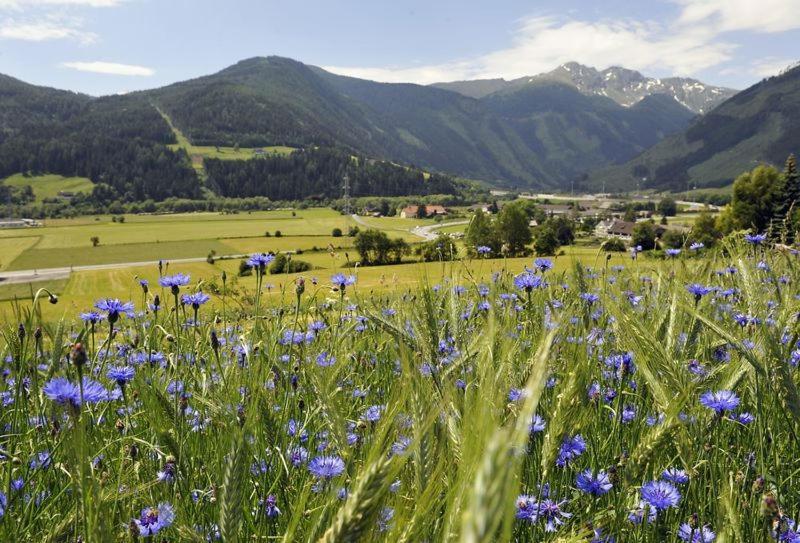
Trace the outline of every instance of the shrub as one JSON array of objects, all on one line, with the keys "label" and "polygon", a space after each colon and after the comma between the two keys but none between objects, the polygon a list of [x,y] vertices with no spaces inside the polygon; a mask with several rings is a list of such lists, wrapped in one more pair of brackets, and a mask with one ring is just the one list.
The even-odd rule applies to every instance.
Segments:
[{"label": "shrub", "polygon": [[282,232],[280,230],[276,230],[274,236],[274,237],[278,238],[282,237]]},{"label": "shrub", "polygon": [[609,252],[626,252],[626,246],[623,240],[617,237],[611,237],[603,242],[600,247],[602,251]]},{"label": "shrub", "polygon": [[239,264],[238,275],[241,277],[248,276],[252,275],[252,267],[247,263],[247,259],[242,259]]},{"label": "shrub", "polygon": [[269,274],[298,273],[312,269],[312,265],[305,261],[293,259],[282,253],[277,253],[269,268]]},{"label": "shrub", "polygon": [[332,233],[332,237],[337,237],[335,238],[342,237],[343,233],[341,229],[337,227],[338,228],[333,228]]}]

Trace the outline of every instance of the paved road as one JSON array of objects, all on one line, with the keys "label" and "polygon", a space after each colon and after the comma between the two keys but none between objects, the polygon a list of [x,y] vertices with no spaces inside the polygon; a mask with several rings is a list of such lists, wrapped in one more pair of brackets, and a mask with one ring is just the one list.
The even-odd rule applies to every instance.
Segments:
[{"label": "paved road", "polygon": [[[56,280],[68,278],[71,272],[99,270],[128,268],[133,267],[156,266],[158,261],[139,261],[137,262],[129,262],[54,268],[21,270],[15,271],[6,271],[0,272],[0,284],[25,283],[37,281],[52,280]],[[205,262],[207,257],[193,257],[195,258],[176,259],[163,261],[171,264],[182,263]],[[227,255],[214,257],[218,260],[225,259],[235,259],[242,258],[249,255]]]},{"label": "paved road", "polygon": [[437,230],[444,227],[468,224],[470,220],[459,220],[455,221],[445,222],[437,224],[424,226],[413,227],[410,232],[426,240],[434,240],[438,235]]},{"label": "paved road", "polygon": [[[436,239],[437,235],[436,230],[444,227],[457,225],[468,224],[470,220],[458,220],[456,221],[445,222],[432,225],[420,226],[410,229],[409,232],[427,241],[430,240]],[[364,221],[360,216],[353,214],[351,216],[355,222],[368,228],[374,227],[373,226]]]}]

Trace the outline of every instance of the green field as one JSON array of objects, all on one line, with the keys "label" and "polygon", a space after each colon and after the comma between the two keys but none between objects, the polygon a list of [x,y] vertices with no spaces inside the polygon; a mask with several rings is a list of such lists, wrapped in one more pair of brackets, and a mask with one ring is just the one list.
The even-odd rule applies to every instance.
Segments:
[{"label": "green field", "polygon": [[10,186],[16,187],[31,186],[38,204],[45,199],[50,199],[58,197],[60,192],[85,193],[90,193],[94,185],[89,179],[81,177],[65,177],[58,175],[54,175],[26,176],[22,174],[16,174],[3,179],[0,183]]},{"label": "green field", "polygon": [[195,169],[202,170],[203,166],[202,159],[209,158],[227,160],[247,160],[258,157],[259,153],[268,154],[288,155],[296,149],[292,147],[282,146],[271,146],[252,148],[240,148],[220,146],[194,146],[185,135],[174,125],[172,121],[163,111],[159,111],[172,129],[176,137],[178,143],[168,146],[173,150],[184,149],[192,158]]}]

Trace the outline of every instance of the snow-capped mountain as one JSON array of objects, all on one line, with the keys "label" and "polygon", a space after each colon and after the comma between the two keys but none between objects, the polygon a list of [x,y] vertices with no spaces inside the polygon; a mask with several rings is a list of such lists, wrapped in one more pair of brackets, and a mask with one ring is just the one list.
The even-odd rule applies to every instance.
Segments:
[{"label": "snow-capped mountain", "polygon": [[545,82],[556,82],[574,86],[583,94],[605,96],[624,106],[629,107],[654,94],[667,94],[688,109],[699,114],[706,113],[738,92],[728,88],[707,85],[695,79],[674,77],[664,78],[653,78],[645,76],[636,71],[614,66],[601,71],[575,62],[571,62],[562,65],[550,72],[508,81],[500,79],[456,82],[436,84],[437,87],[448,89],[471,97],[480,98],[494,92],[509,92],[533,84]]}]

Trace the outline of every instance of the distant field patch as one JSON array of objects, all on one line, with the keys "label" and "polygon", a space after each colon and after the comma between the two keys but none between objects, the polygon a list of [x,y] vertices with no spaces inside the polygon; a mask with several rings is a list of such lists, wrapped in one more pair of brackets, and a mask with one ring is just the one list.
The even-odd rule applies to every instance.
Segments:
[{"label": "distant field patch", "polygon": [[51,174],[38,176],[26,176],[22,174],[15,174],[1,181],[2,183],[14,187],[23,187],[27,185],[31,186],[37,202],[40,202],[47,198],[57,198],[60,193],[90,193],[94,185],[89,179],[81,177],[65,177],[58,175]]},{"label": "distant field patch", "polygon": [[[0,301],[27,300],[32,300],[38,290],[42,288],[46,288],[55,294],[60,296],[66,289],[69,279],[62,279],[53,281],[40,281],[29,283],[23,283],[5,284],[0,281]],[[47,300],[47,296],[45,296],[39,299]]]},{"label": "distant field patch", "polygon": [[110,245],[101,245],[97,247],[81,248],[67,247],[35,248],[27,250],[14,260],[7,269],[11,270],[40,269],[48,268],[152,261],[204,257],[213,250],[220,254],[228,253],[230,248],[217,240],[196,240],[190,241],[151,243],[141,243]]},{"label": "distant field patch", "polygon": [[30,236],[32,237],[25,237],[6,239],[0,239],[0,270],[4,270],[8,268],[16,258],[25,251],[31,248],[38,241],[38,237]]}]

